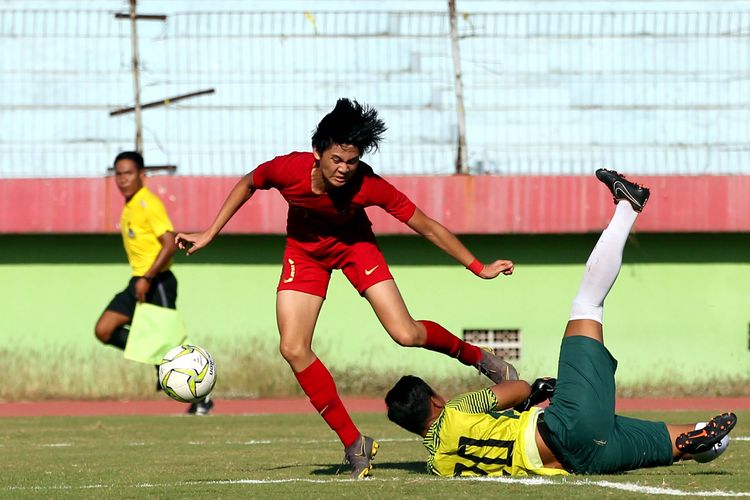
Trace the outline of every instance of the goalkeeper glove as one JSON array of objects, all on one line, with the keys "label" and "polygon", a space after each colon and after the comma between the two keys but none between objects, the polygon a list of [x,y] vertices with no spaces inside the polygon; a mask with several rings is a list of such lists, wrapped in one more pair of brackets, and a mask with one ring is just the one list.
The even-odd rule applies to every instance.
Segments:
[{"label": "goalkeeper glove", "polygon": [[555,389],[556,379],[549,377],[537,378],[531,385],[531,391],[529,397],[520,404],[514,407],[514,410],[521,412],[527,411],[532,407],[537,405],[551,398]]}]

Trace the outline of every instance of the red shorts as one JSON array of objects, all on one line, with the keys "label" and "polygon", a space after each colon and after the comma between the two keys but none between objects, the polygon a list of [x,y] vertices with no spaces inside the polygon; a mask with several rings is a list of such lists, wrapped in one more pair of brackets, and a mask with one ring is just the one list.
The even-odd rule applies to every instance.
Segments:
[{"label": "red shorts", "polygon": [[363,241],[348,243],[333,241],[313,254],[296,244],[294,240],[288,239],[283,258],[283,266],[277,291],[286,290],[300,291],[325,298],[332,270],[340,269],[361,296],[371,286],[382,281],[393,279],[384,257],[375,242]]}]

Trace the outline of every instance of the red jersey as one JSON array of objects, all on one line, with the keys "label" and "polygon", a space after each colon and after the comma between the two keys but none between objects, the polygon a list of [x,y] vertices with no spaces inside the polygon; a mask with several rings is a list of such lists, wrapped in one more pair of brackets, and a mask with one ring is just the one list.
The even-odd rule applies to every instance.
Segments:
[{"label": "red jersey", "polygon": [[374,173],[369,165],[361,161],[353,178],[343,186],[322,194],[313,193],[311,185],[311,172],[315,164],[313,153],[294,152],[287,155],[277,157],[258,166],[253,172],[253,183],[256,189],[276,188],[288,203],[287,236],[301,243],[313,244],[304,246],[312,250],[322,243],[332,239],[349,242],[374,240],[370,221],[363,208],[370,206],[379,206],[401,222],[407,222],[416,211],[416,205],[392,185]]}]

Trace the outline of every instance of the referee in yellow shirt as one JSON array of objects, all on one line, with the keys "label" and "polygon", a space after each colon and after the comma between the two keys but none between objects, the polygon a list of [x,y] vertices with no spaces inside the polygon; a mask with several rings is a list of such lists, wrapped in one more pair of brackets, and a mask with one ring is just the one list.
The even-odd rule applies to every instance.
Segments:
[{"label": "referee in yellow shirt", "polygon": [[[114,296],[98,320],[95,329],[96,337],[102,342],[124,350],[127,342],[129,331],[137,303],[147,302],[158,306],[176,309],[177,281],[170,269],[173,255],[176,249],[173,226],[161,200],[145,186],[145,171],[143,158],[140,153],[128,151],[117,154],[114,163],[116,185],[125,199],[120,224],[124,247],[132,270],[132,276],[126,288]],[[189,413],[206,414],[214,403],[208,399],[190,406]]]}]

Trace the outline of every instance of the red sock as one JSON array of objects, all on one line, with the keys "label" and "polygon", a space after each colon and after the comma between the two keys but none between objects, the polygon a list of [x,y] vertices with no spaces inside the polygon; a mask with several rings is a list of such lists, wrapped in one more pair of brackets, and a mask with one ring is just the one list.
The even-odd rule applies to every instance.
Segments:
[{"label": "red sock", "polygon": [[339,396],[333,379],[330,373],[320,360],[316,359],[310,366],[295,375],[300,385],[314,407],[324,419],[332,430],[336,432],[346,448],[356,441],[361,434],[351,419]]},{"label": "red sock", "polygon": [[481,360],[482,353],[479,348],[460,339],[437,323],[425,320],[418,321],[425,326],[426,332],[426,340],[423,347],[430,350],[446,354],[457,359],[465,365],[473,366]]}]

